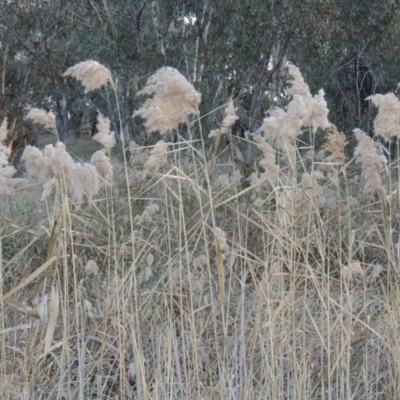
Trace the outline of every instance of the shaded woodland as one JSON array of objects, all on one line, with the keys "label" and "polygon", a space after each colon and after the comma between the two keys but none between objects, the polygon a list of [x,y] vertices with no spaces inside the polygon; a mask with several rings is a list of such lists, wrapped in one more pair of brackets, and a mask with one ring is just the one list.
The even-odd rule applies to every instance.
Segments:
[{"label": "shaded woodland", "polygon": [[[75,2],[61,0],[43,1],[3,0],[0,27],[1,49],[0,118],[8,117],[11,124],[10,130],[16,142],[33,140],[37,131],[24,122],[24,117],[32,106],[55,112],[59,137],[63,142],[67,136],[93,132],[99,111],[111,117],[114,130],[125,137],[126,142],[133,139],[141,143],[146,142],[141,121],[132,118],[132,113],[139,107],[140,99],[135,95],[144,85],[148,76],[164,65],[176,68],[202,93],[203,130],[210,129],[222,116],[217,110],[232,97],[237,105],[240,119],[235,127],[237,134],[258,129],[268,109],[285,104],[288,100],[285,94],[285,65],[288,61],[299,67],[314,93],[324,88],[332,122],[348,135],[356,126],[371,134],[373,116],[365,98],[373,94],[395,92],[400,75],[397,59],[400,44],[399,11],[396,1],[275,1],[204,0],[200,1],[87,0]],[[105,90],[85,95],[81,85],[62,76],[63,71],[80,61],[93,59],[106,66],[117,79],[121,118],[116,115],[115,101]]]}]

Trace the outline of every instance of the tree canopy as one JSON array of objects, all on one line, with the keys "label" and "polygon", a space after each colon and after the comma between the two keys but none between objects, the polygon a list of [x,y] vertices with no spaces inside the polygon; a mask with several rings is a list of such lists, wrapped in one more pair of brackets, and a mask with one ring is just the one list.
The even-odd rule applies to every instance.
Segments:
[{"label": "tree canopy", "polygon": [[[227,103],[231,96],[236,102],[243,126],[251,130],[259,127],[266,111],[284,101],[285,73],[284,65],[289,61],[299,67],[314,92],[324,88],[331,113],[330,119],[346,132],[358,127],[368,130],[370,122],[368,102],[364,99],[373,94],[395,91],[400,75],[395,57],[400,43],[399,7],[397,1],[294,0],[202,0],[198,1],[184,0],[87,0],[70,2],[63,0],[3,0],[0,27],[1,80],[0,85],[1,118],[8,117],[15,135],[22,135],[29,129],[23,118],[32,106],[54,111],[59,136],[62,141],[70,134],[77,134],[83,117],[92,120],[98,110],[113,119],[114,130],[133,138],[140,134],[140,122],[131,116],[139,106],[138,92],[144,85],[148,76],[160,67],[169,66],[176,68],[202,93],[201,112],[209,117],[204,119],[205,129],[212,128],[220,116],[210,112]],[[81,84],[62,75],[72,65],[88,59],[96,60],[110,69],[117,82],[121,118],[116,114],[115,99],[104,89],[86,95]]]}]

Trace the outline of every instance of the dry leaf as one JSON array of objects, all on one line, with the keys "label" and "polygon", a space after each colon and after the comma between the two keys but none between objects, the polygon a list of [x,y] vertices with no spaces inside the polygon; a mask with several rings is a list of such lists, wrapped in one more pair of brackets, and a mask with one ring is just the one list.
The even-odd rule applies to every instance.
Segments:
[{"label": "dry leaf", "polygon": [[54,332],[56,327],[59,310],[59,300],[58,291],[53,285],[51,292],[49,303],[50,310],[49,311],[49,317],[48,322],[45,339],[45,349],[44,354],[46,355],[50,350],[53,338]]}]

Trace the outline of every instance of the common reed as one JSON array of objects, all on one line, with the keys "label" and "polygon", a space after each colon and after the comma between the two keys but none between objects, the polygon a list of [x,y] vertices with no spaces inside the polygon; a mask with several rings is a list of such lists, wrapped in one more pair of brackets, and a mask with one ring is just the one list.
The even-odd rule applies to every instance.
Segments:
[{"label": "common reed", "polygon": [[378,113],[374,121],[374,130],[376,135],[381,137],[389,143],[392,137],[400,137],[400,102],[394,93],[389,93],[384,95],[380,94],[376,94],[372,96],[367,97],[366,100],[370,100],[374,105],[378,107]]},{"label": "common reed", "polygon": [[141,116],[145,121],[145,127],[149,133],[158,131],[162,134],[173,131],[182,123],[188,123],[190,114],[198,115],[201,96],[180,72],[174,68],[164,67],[160,69],[149,78],[146,85],[137,95],[149,96],[147,100],[142,107],[133,113],[133,116]]},{"label": "common reed", "polygon": [[[354,130],[357,145],[352,156],[345,150],[348,139],[330,123],[323,92],[312,95],[298,68],[288,64],[287,105],[269,111],[260,129],[243,139],[233,138],[222,151],[215,143],[220,135],[232,135],[230,128],[236,117],[235,101],[228,102],[222,122],[200,140],[186,140],[182,146],[175,146],[165,139],[143,147],[132,141],[128,147],[131,157],[123,162],[112,154],[115,140],[107,116],[99,115],[97,141],[103,146],[86,162],[75,162],[64,143],[49,144],[42,149],[27,145],[18,174],[25,175],[25,184],[19,187],[12,184],[16,171],[9,163],[6,120],[0,128],[0,241],[0,398],[25,398],[249,399],[285,399],[395,398],[400,382],[398,330],[400,291],[397,284],[400,255],[400,236],[398,231],[399,183],[396,165],[387,163],[376,142],[359,129]],[[202,129],[199,117],[200,95],[179,71],[164,67],[151,76],[140,93],[148,98],[134,114],[143,118],[147,136],[176,132],[179,124],[187,124],[190,130]],[[108,86],[118,95],[109,70],[92,60],[68,69],[66,74],[81,80],[87,91]],[[255,151],[245,168],[233,155],[239,139]],[[389,108],[380,107],[375,134],[389,138],[398,128],[392,114],[390,130],[379,123]],[[298,139],[303,135],[324,135],[325,143],[318,149],[313,139],[306,145]],[[13,190],[3,190],[3,182],[9,182]]]},{"label": "common reed", "polygon": [[53,112],[50,111],[46,112],[45,110],[37,108],[31,108],[26,116],[26,119],[32,120],[34,123],[43,125],[45,128],[54,132],[56,131],[56,118]]},{"label": "common reed", "polygon": [[359,129],[355,129],[354,133],[358,143],[357,147],[355,149],[354,154],[356,158],[356,162],[361,163],[362,167],[361,175],[364,185],[364,194],[372,194],[384,192],[381,175],[387,162],[386,158],[382,153],[379,156],[377,144],[373,142],[371,138]]},{"label": "common reed", "polygon": [[112,131],[110,131],[110,120],[106,117],[99,113],[98,118],[97,129],[97,133],[93,137],[94,140],[100,143],[107,154],[110,154],[112,148],[115,144],[115,133]]},{"label": "common reed", "polygon": [[90,200],[96,195],[99,189],[106,183],[112,181],[112,166],[109,159],[102,151],[98,151],[91,156],[91,164],[82,164],[74,161],[67,151],[63,143],[59,142],[55,145],[47,145],[43,151],[31,146],[27,146],[22,155],[22,160],[25,164],[27,171],[29,177],[43,186],[42,199],[43,201],[55,188],[58,193],[70,195],[75,201],[82,201],[84,194]]},{"label": "common reed", "polygon": [[105,85],[109,84],[113,90],[116,90],[116,86],[114,81],[109,70],[104,66],[96,61],[92,60],[88,60],[79,63],[69,68],[64,72],[63,76],[69,76],[73,77],[77,79],[82,83],[85,88],[85,93],[98,89]]},{"label": "common reed", "polygon": [[232,99],[231,98],[227,105],[224,112],[224,117],[222,121],[219,129],[216,129],[210,132],[211,133],[207,136],[210,138],[215,137],[219,134],[231,134],[230,129],[235,122],[238,118],[237,113],[236,115],[237,110],[234,104]]}]

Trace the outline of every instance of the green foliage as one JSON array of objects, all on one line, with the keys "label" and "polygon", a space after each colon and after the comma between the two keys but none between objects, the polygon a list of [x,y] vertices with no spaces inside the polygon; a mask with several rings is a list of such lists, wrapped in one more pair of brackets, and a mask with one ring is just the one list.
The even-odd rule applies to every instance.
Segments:
[{"label": "green foliage", "polygon": [[[241,100],[242,119],[251,130],[260,125],[265,112],[271,105],[271,98],[282,96],[282,66],[285,60],[290,60],[300,67],[314,92],[321,88],[325,89],[333,121],[348,133],[356,124],[367,131],[369,122],[368,107],[360,109],[360,98],[355,77],[342,66],[350,61],[362,59],[373,75],[372,93],[394,91],[399,73],[395,57],[399,42],[399,13],[394,1],[373,2],[301,1],[269,1],[205,0],[200,2],[186,1],[122,1],[104,2],[84,1],[76,4],[63,1],[15,1],[5,1],[0,19],[2,27],[0,34],[2,59],[2,89],[0,93],[1,114],[15,120],[15,131],[23,131],[23,117],[27,107],[53,108],[61,128],[67,124],[71,127],[67,132],[77,132],[78,120],[68,121],[68,112],[82,93],[79,84],[69,82],[67,87],[60,74],[68,67],[84,59],[94,59],[110,68],[119,79],[118,83],[122,121],[132,137],[136,137],[141,127],[129,117],[138,106],[135,94],[144,84],[148,75],[164,65],[176,67],[203,93],[202,114],[206,115],[232,96]],[[90,95],[99,110],[110,115],[115,108],[105,94]],[[216,124],[215,116],[211,113],[203,121],[205,132]],[[344,93],[342,79],[349,81],[353,87]],[[114,114],[114,122],[120,118]]]}]

